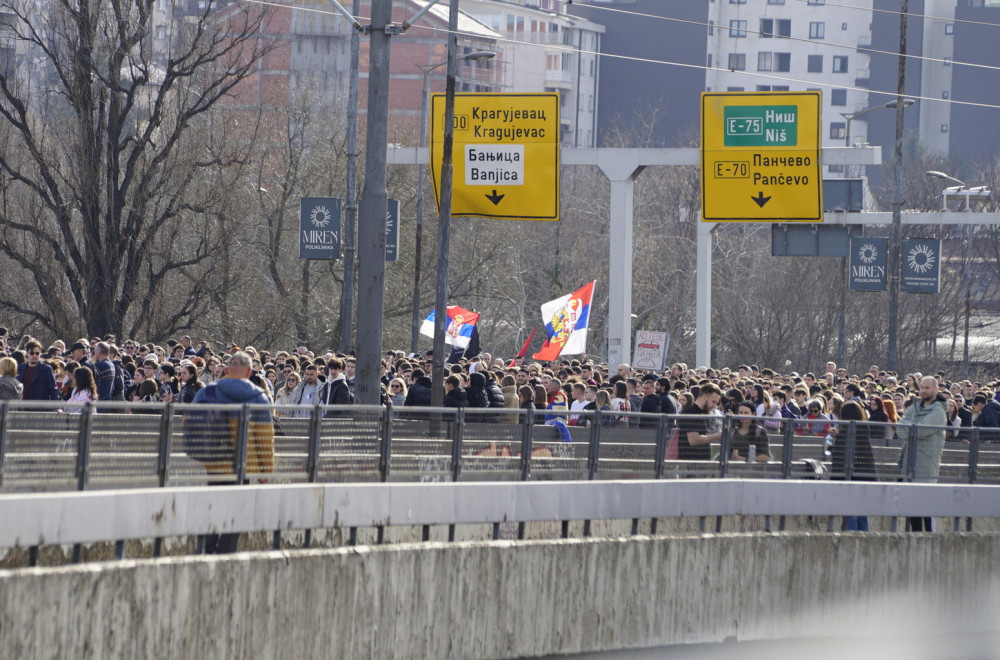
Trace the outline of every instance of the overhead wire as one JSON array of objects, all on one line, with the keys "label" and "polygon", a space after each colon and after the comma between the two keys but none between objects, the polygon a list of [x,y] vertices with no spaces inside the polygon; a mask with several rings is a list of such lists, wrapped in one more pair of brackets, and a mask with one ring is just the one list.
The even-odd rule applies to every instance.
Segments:
[{"label": "overhead wire", "polygon": [[[821,39],[794,37],[781,35],[771,32],[740,28],[741,33],[761,35],[769,35],[776,39],[806,43],[852,51],[861,50],[865,52],[898,57],[899,52],[882,50],[856,44],[842,44]],[[597,9],[601,11],[631,15],[642,18],[657,19],[665,21],[696,25],[721,31],[730,30],[729,27],[717,25],[713,23],[657,15],[598,5],[585,5],[589,8]],[[1000,66],[953,60],[906,53],[902,56],[909,59],[993,70],[1000,70]],[[995,25],[1000,28],[1000,23]]]},{"label": "overhead wire", "polygon": [[[876,90],[866,87],[839,84],[781,76],[759,72],[733,70],[726,67],[720,67],[635,56],[631,56],[584,49],[560,44],[542,44],[501,36],[494,38],[497,42],[544,48],[551,51],[558,51],[573,54],[588,54],[603,58],[607,58],[651,64],[656,64],[707,71],[714,71],[755,78],[800,84],[809,86],[858,91],[890,97],[898,96],[897,91]],[[991,109],[1000,109],[1000,104],[996,104],[959,100],[952,98],[947,99],[906,93],[905,97],[909,99]],[[301,6],[267,0],[243,0],[243,2],[296,10],[306,10]],[[425,30],[445,34],[452,33],[446,28],[419,24],[411,26],[410,30]],[[340,16],[335,12],[312,9],[307,9],[308,11],[335,16]],[[457,36],[477,36],[468,32],[456,31]],[[993,69],[1000,69],[1000,67],[986,67]],[[587,5],[592,8],[597,5]]]}]

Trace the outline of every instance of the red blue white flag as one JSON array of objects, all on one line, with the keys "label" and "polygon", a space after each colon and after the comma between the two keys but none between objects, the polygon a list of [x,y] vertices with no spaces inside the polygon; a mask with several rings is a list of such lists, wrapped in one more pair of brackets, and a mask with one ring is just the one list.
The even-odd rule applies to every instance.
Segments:
[{"label": "red blue white flag", "polygon": [[[455,305],[446,307],[447,317],[445,335],[445,343],[467,349],[472,338],[474,328],[481,314],[471,312]],[[434,338],[435,313],[433,309],[421,325],[420,333],[425,336]]]},{"label": "red blue white flag", "polygon": [[541,350],[532,357],[537,360],[553,361],[563,354],[571,355],[586,353],[586,342],[592,298],[596,281],[592,281],[575,292],[547,302],[540,306],[548,337]]}]

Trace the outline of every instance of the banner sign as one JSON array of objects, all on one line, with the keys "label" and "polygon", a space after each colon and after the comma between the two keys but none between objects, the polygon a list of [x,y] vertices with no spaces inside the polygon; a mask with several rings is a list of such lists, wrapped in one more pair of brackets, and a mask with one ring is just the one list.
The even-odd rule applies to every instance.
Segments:
[{"label": "banner sign", "polygon": [[399,244],[400,234],[399,230],[400,208],[400,201],[389,199],[388,204],[386,218],[386,239],[385,262],[397,262],[399,254]]},{"label": "banner sign", "polygon": [[941,240],[935,239],[918,238],[902,240],[901,291],[912,293],[938,293],[940,289],[941,261]]},{"label": "banner sign", "polygon": [[634,353],[632,363],[632,367],[637,370],[647,370],[662,371],[665,367],[666,356],[669,345],[669,333],[645,330],[640,330],[636,332]]},{"label": "banner sign", "polygon": [[887,265],[888,239],[880,237],[852,237],[850,243],[849,280],[849,287],[851,291],[884,291],[887,287]]},{"label": "banner sign", "polygon": [[340,257],[341,246],[340,242],[341,232],[341,200],[337,198],[317,197],[302,197],[300,203],[299,259],[335,260]]}]

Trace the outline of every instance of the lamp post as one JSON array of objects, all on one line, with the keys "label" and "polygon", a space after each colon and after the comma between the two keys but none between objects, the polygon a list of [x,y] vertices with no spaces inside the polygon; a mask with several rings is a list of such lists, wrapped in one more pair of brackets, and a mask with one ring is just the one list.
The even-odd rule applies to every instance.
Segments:
[{"label": "lamp post", "polygon": [[[416,217],[414,280],[413,284],[410,353],[417,353],[420,322],[420,282],[422,250],[423,207],[426,164],[422,161],[418,167],[418,183]],[[416,65],[423,73],[419,143],[420,147],[427,146],[427,129],[429,109],[429,95],[430,73],[448,64],[447,60],[433,65]],[[491,59],[497,55],[493,51],[473,51],[456,58],[460,60],[480,61]]]},{"label": "lamp post", "polygon": [[[965,224],[963,228],[963,264],[964,268],[963,283],[965,296],[964,307],[964,320],[963,355],[961,376],[963,380],[969,378],[969,344],[971,309],[971,290],[972,286],[971,257],[971,224]],[[927,176],[957,183],[958,186],[946,188],[942,193],[943,203],[943,210],[947,210],[948,197],[956,195],[964,197],[963,207],[966,212],[970,212],[970,200],[974,198],[979,199],[988,199],[990,195],[990,190],[984,186],[969,188],[963,181],[939,171],[926,171]]]},{"label": "lamp post", "polygon": [[[848,258],[841,258],[841,267],[842,284],[839,297],[838,344],[836,361],[838,365],[844,364],[846,349],[846,292],[848,287],[847,276],[847,270]],[[895,100],[884,104],[867,108],[853,113],[840,113],[846,120],[845,141],[845,146],[851,147],[851,122],[855,119],[874,111],[884,109],[893,109],[897,107],[897,101]],[[902,103],[904,108],[914,104],[914,99],[903,99]]]}]

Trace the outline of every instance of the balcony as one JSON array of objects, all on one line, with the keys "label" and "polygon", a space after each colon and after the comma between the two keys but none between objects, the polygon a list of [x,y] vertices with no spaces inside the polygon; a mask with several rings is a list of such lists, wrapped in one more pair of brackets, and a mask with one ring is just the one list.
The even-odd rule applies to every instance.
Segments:
[{"label": "balcony", "polygon": [[854,87],[866,88],[870,88],[870,69],[858,69],[854,82]]},{"label": "balcony", "polygon": [[857,43],[857,51],[861,53],[868,53],[871,49],[871,35],[859,35]]},{"label": "balcony", "polygon": [[557,87],[565,89],[570,89],[574,86],[575,80],[575,76],[573,72],[560,69],[556,70],[546,70],[545,77],[545,85],[548,87]]}]

